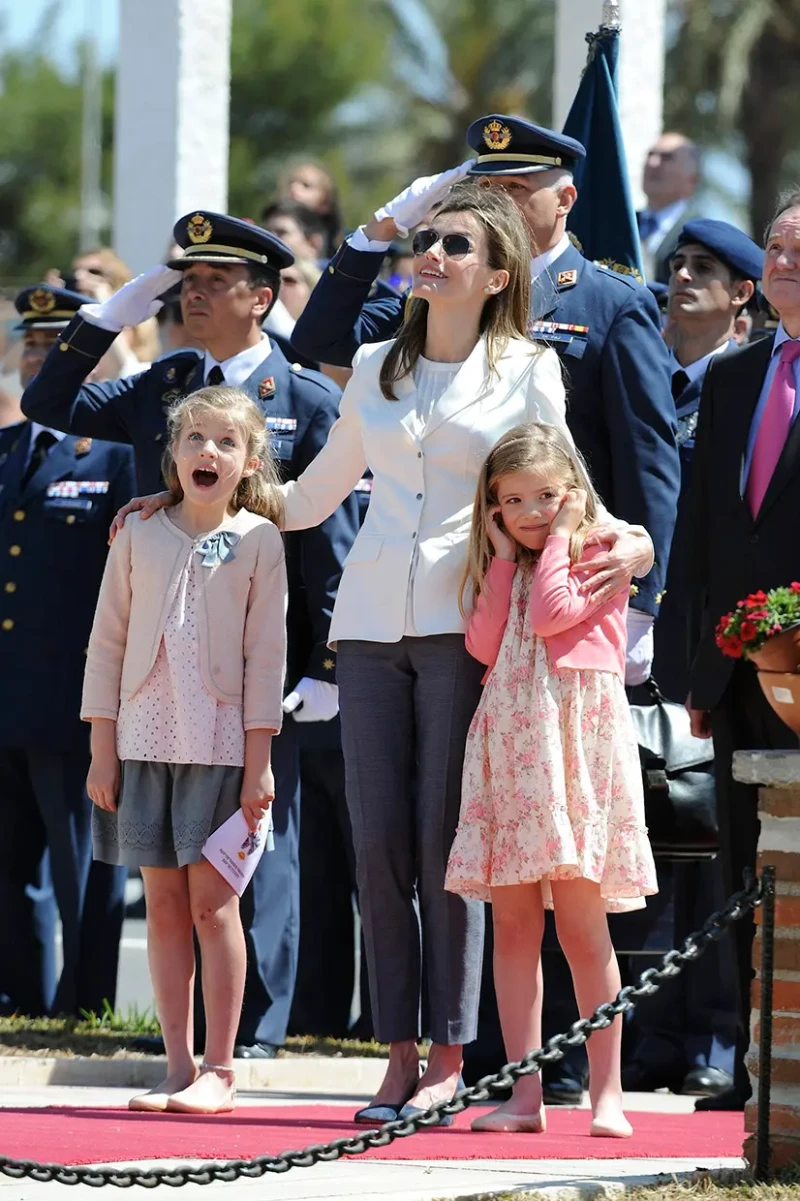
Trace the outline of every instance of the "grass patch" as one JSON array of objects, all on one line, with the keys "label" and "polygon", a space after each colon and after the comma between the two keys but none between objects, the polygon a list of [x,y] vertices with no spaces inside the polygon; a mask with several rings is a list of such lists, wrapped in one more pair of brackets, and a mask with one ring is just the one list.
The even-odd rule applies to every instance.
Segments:
[{"label": "grass patch", "polygon": [[800,1201],[800,1173],[797,1169],[781,1173],[770,1184],[755,1184],[746,1170],[728,1170],[699,1173],[692,1179],[684,1181],[673,1181],[658,1185],[634,1188],[627,1191],[626,1196],[637,1201]]},{"label": "grass patch", "polygon": [[[160,1029],[156,1016],[148,1010],[131,1009],[124,1015],[107,1007],[101,1014],[85,1013],[79,1018],[30,1018],[23,1016],[0,1017],[0,1054],[10,1055],[103,1056],[139,1055],[132,1044],[139,1036],[160,1036]],[[287,1038],[286,1046],[280,1053],[281,1057],[307,1056],[388,1058],[388,1048],[374,1041],[340,1040],[304,1036]]]}]

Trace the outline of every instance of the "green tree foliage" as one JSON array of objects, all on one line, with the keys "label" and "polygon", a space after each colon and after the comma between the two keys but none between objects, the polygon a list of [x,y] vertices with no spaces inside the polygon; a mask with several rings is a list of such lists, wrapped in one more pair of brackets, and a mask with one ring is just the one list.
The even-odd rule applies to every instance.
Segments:
[{"label": "green tree foliage", "polygon": [[800,137],[795,116],[800,104],[800,0],[672,0],[671,17],[675,34],[666,63],[665,120],[708,146],[724,146],[742,160],[752,176],[750,211],[752,225],[757,237],[769,218],[777,191],[800,177]]},{"label": "green tree foliage", "polygon": [[[66,271],[76,250],[80,220],[80,150],[82,95],[79,80],[68,76],[53,63],[47,31],[51,20],[48,10],[29,46],[0,53],[0,273],[5,287],[29,283],[54,266]],[[104,186],[110,187],[113,80],[104,80]]]}]

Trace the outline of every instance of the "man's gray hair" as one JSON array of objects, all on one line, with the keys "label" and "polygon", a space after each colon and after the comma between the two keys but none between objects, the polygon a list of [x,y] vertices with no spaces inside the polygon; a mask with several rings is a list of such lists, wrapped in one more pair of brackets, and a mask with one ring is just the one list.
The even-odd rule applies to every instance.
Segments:
[{"label": "man's gray hair", "polygon": [[557,173],[556,179],[552,182],[550,186],[553,190],[557,190],[563,187],[574,183],[574,177],[573,172],[567,169],[561,170],[554,168]]},{"label": "man's gray hair", "polygon": [[772,216],[764,232],[764,243],[768,240],[773,226],[778,219],[789,210],[796,208],[800,208],[800,185],[794,185],[779,194]]}]

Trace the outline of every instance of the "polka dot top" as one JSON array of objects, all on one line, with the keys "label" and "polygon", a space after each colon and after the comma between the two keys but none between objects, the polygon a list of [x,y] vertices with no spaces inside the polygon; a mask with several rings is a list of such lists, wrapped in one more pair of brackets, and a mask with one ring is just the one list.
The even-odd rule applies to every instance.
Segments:
[{"label": "polka dot top", "polygon": [[202,560],[195,542],[188,551],[154,665],[145,681],[132,697],[121,702],[117,722],[117,746],[119,759],[186,764],[244,766],[245,739],[241,706],[221,703],[205,689],[200,671],[198,648],[197,608],[202,585]]}]

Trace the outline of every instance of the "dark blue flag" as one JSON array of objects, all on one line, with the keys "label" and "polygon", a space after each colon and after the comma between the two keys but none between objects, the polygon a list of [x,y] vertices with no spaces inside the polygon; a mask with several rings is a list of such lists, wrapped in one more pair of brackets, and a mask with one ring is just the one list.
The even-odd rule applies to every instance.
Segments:
[{"label": "dark blue flag", "polygon": [[588,61],[579,88],[564,126],[564,133],[582,142],[588,152],[586,158],[577,164],[574,177],[579,197],[568,219],[568,228],[579,243],[585,257],[618,271],[644,279],[638,230],[632,199],[617,102],[617,69],[619,50],[619,28],[602,25],[597,34],[586,34],[589,45]]}]

